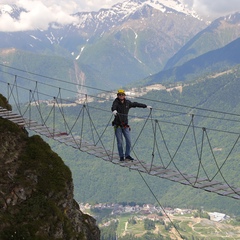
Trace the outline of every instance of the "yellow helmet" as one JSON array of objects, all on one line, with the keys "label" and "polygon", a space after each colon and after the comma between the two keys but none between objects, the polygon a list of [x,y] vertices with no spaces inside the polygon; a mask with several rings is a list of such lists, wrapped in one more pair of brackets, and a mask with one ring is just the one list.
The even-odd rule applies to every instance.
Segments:
[{"label": "yellow helmet", "polygon": [[124,94],[125,96],[125,91],[123,89],[119,89],[117,93],[119,95],[120,94]]}]

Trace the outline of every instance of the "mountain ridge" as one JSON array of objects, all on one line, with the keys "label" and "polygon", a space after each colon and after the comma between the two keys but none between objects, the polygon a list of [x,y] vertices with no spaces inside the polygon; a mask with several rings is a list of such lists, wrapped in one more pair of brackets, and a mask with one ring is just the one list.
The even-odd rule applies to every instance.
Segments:
[{"label": "mountain ridge", "polygon": [[223,71],[233,67],[236,65],[240,64],[239,49],[240,42],[240,38],[236,39],[225,46],[221,48],[214,50],[208,52],[186,62],[179,66],[162,71],[156,74],[145,79],[145,84],[149,84],[165,82],[180,82],[189,81],[192,77],[197,78],[207,74],[211,72],[214,73],[214,72]]},{"label": "mountain ridge", "polygon": [[[163,70],[166,70],[182,64],[187,61],[197,57],[209,51],[217,49],[222,47],[234,40],[237,39],[240,33],[240,14],[238,11],[237,13],[222,17],[215,20],[209,25],[198,33],[189,41],[172,57],[168,60]],[[204,47],[202,42],[208,42]]]}]

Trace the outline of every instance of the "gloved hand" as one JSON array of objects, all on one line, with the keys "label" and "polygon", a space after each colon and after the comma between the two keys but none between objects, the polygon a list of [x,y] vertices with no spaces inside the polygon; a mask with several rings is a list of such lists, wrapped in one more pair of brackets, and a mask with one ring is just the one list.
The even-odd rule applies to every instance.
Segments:
[{"label": "gloved hand", "polygon": [[118,114],[117,110],[115,110],[111,113],[115,116]]},{"label": "gloved hand", "polygon": [[147,106],[148,109],[152,109],[152,106]]}]

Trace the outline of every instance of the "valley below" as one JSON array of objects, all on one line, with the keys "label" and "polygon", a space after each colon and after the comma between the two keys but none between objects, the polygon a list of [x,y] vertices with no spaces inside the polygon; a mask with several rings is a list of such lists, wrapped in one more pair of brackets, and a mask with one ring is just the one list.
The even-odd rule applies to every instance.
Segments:
[{"label": "valley below", "polygon": [[223,213],[213,212],[208,212],[201,209],[184,209],[167,207],[163,209],[150,204],[137,205],[113,204],[97,204],[93,205],[80,203],[80,209],[96,218],[102,233],[102,239],[110,239],[108,234],[114,235],[117,237],[112,239],[122,239],[126,240],[137,239],[240,239],[240,219],[233,216],[229,216]]}]

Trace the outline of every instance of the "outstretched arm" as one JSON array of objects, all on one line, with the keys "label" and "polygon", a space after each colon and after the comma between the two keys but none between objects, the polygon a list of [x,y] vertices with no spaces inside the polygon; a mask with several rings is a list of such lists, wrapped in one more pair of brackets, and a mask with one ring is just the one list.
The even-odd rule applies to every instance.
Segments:
[{"label": "outstretched arm", "polygon": [[145,108],[152,109],[152,106],[148,106],[148,105],[136,102],[132,102],[130,106],[131,107],[136,108],[134,107]]},{"label": "outstretched arm", "polygon": [[140,103],[136,102],[131,102],[130,107],[134,108],[138,107],[139,108],[147,108],[147,105],[145,104]]}]

